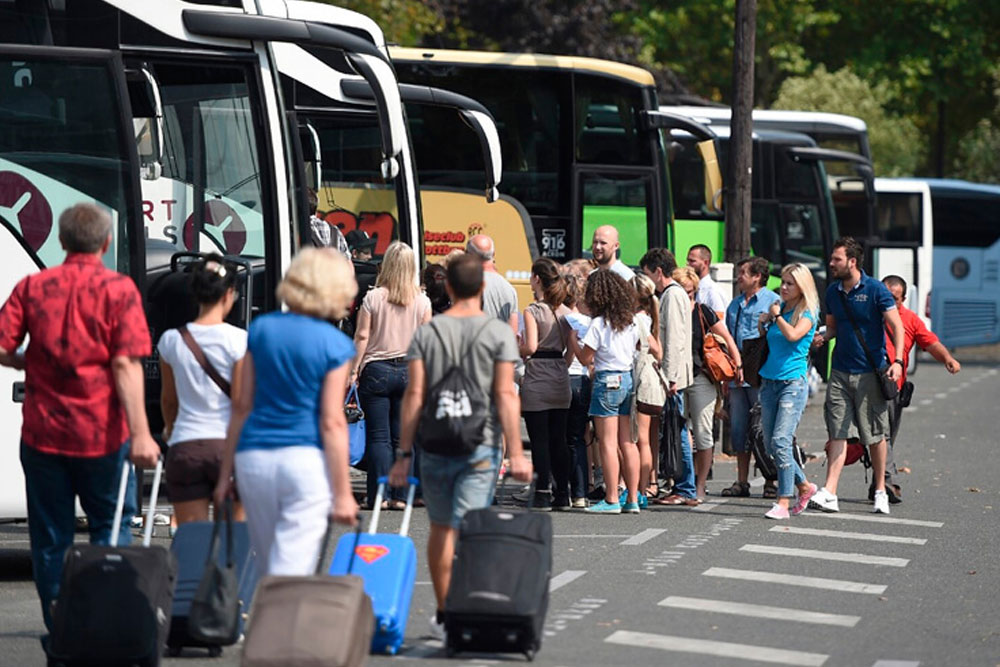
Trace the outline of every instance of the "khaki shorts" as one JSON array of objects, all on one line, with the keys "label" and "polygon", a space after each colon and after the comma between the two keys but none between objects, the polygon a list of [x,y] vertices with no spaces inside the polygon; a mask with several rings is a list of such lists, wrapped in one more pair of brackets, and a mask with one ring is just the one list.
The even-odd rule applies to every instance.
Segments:
[{"label": "khaki shorts", "polygon": [[878,380],[874,372],[851,374],[833,369],[828,383],[824,411],[828,435],[831,440],[845,440],[850,436],[852,426],[856,426],[861,443],[866,446],[874,445],[889,437],[889,404],[882,396]]},{"label": "khaki shorts", "polygon": [[702,451],[714,449],[713,427],[717,392],[715,384],[702,373],[698,373],[695,377],[693,384],[684,390],[685,417],[688,421],[695,451]]}]

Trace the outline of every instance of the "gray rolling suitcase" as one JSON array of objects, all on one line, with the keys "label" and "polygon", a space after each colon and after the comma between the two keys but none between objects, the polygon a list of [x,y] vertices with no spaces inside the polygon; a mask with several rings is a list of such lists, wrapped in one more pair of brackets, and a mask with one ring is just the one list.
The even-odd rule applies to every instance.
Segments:
[{"label": "gray rolling suitcase", "polygon": [[54,607],[52,632],[48,649],[48,664],[52,666],[89,665],[107,667],[118,665],[139,665],[153,667],[159,664],[164,649],[170,619],[178,561],[171,552],[161,546],[150,546],[154,514],[163,464],[161,459],[157,464],[142,546],[117,547],[118,534],[131,463],[124,463],[110,546],[74,545],[67,552],[59,596]]},{"label": "gray rolling suitcase", "polygon": [[[364,581],[358,576],[329,576],[323,573],[326,554],[332,533],[332,524],[327,529],[320,552],[315,576],[268,576],[261,579],[255,595],[247,628],[242,667],[357,667],[366,665],[374,631],[374,614],[371,600],[364,590]],[[360,537],[361,525],[359,520],[355,538],[355,551]]]}]

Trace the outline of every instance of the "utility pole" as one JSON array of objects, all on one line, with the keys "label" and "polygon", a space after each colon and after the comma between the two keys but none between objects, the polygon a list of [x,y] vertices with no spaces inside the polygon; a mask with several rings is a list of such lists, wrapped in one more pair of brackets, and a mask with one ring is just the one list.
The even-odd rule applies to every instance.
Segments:
[{"label": "utility pole", "polygon": [[725,189],[725,215],[726,219],[725,242],[725,260],[732,263],[750,253],[750,242],[752,143],[752,114],[754,91],[754,58],[757,5],[755,0],[737,0],[736,7],[733,61],[733,91],[731,131]]}]

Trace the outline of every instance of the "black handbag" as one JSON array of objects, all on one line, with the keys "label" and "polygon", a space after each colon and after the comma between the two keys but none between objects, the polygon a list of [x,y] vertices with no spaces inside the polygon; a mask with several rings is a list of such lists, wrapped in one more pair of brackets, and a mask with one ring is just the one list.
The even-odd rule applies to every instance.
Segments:
[{"label": "black handbag", "polygon": [[838,291],[846,313],[850,321],[856,335],[865,353],[866,358],[874,371],[878,380],[880,391],[884,399],[887,401],[894,399],[897,395],[899,390],[897,382],[888,376],[888,371],[891,365],[883,369],[879,368],[874,359],[855,320],[849,304],[842,290]]},{"label": "black handbag", "polygon": [[760,371],[768,358],[769,348],[765,333],[756,338],[743,340],[741,354],[743,367],[744,381],[754,387],[761,387],[761,382]]},{"label": "black handbag", "polygon": [[[204,573],[191,603],[188,621],[188,634],[197,641],[220,646],[233,645],[239,638],[239,623],[240,605],[237,574],[234,559],[232,505],[228,499],[222,510],[216,516]],[[220,528],[225,523],[226,541],[225,565],[220,564],[218,559],[221,542]]]},{"label": "black handbag", "polygon": [[[742,340],[740,349],[743,369],[744,381],[753,387],[761,387],[761,381],[759,372],[768,358],[769,348],[767,341],[767,327],[760,329],[760,337]],[[738,330],[744,303],[740,303],[736,319],[736,325]]]}]

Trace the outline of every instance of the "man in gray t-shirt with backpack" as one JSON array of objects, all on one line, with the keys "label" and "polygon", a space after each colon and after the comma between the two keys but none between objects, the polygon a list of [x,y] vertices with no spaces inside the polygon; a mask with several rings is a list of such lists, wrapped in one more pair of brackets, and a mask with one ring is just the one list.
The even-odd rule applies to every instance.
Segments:
[{"label": "man in gray t-shirt with backpack", "polygon": [[513,331],[499,320],[488,316],[482,311],[483,267],[480,259],[468,254],[457,257],[448,265],[446,287],[453,306],[418,329],[407,352],[409,383],[403,400],[399,449],[389,479],[393,486],[405,486],[417,432],[421,438],[420,472],[423,495],[431,525],[428,543],[428,563],[437,603],[437,614],[431,618],[431,634],[443,639],[443,609],[449,585],[458,529],[465,512],[491,505],[502,455],[501,436],[506,440],[510,474],[519,481],[530,482],[533,466],[524,456],[520,433],[520,407],[514,384],[514,363],[519,357]]}]

